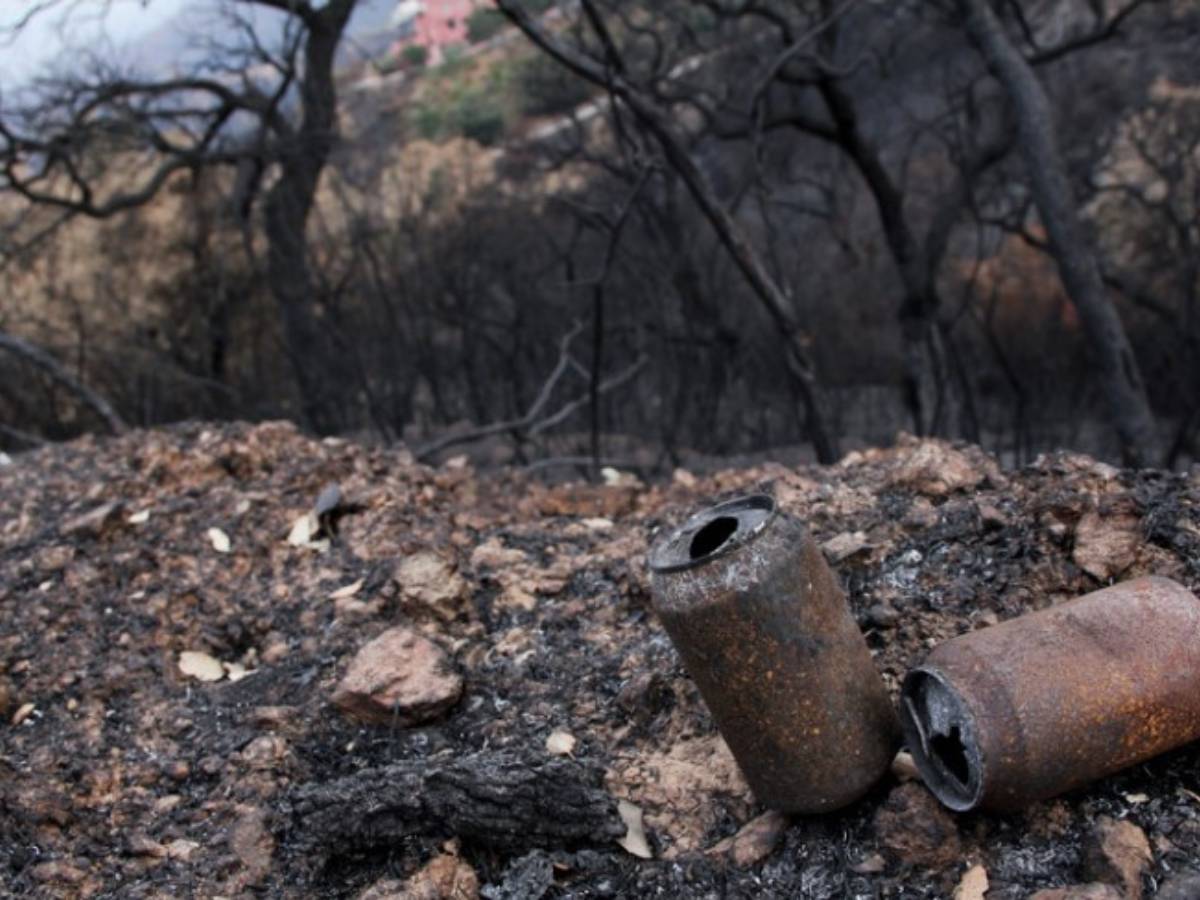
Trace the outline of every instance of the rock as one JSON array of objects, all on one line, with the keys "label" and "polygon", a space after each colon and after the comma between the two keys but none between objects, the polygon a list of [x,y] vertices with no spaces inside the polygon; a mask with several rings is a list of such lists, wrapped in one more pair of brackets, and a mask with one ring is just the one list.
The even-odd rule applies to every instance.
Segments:
[{"label": "rock", "polygon": [[358,895],[357,900],[479,900],[479,880],[472,867],[456,855],[442,854],[434,858],[405,882],[389,878],[377,882]]},{"label": "rock", "polygon": [[104,504],[88,512],[69,519],[59,526],[59,535],[65,538],[74,538],[97,537],[110,525],[119,520],[124,509],[124,504],[118,501]]},{"label": "rock", "polygon": [[44,882],[54,882],[72,884],[76,884],[84,880],[86,874],[84,870],[69,860],[57,860],[41,863],[32,867],[30,874],[35,881]]},{"label": "rock", "polygon": [[894,485],[908,487],[928,496],[943,497],[956,491],[975,488],[993,473],[994,465],[980,465],[971,460],[967,454],[942,441],[924,440],[915,444],[907,455],[902,455],[897,466],[891,474],[890,481]]},{"label": "rock", "polygon": [[1122,900],[1123,896],[1119,891],[1110,885],[1099,883],[1089,883],[1058,888],[1041,890],[1029,896],[1029,900]]},{"label": "rock", "polygon": [[599,518],[616,519],[633,511],[640,488],[633,484],[598,485],[568,484],[550,488],[537,499],[538,511],[547,516],[563,516],[579,518]]},{"label": "rock", "polygon": [[886,859],[880,853],[871,853],[849,868],[857,874],[878,874],[885,871],[887,864]]},{"label": "rock", "polygon": [[977,504],[981,522],[987,529],[996,530],[1005,527],[1009,524],[1009,518],[1000,507],[992,503],[984,501]]},{"label": "rock", "polygon": [[152,811],[154,815],[161,815],[170,813],[177,808],[183,803],[185,798],[179,794],[169,794],[156,799],[152,806]]},{"label": "rock", "polygon": [[906,530],[917,531],[934,527],[937,523],[939,518],[937,509],[924,497],[915,497],[912,504],[902,518],[901,523]]},{"label": "rock", "polygon": [[1079,567],[1102,582],[1123,574],[1132,565],[1142,541],[1141,522],[1137,516],[1129,512],[1116,512],[1109,514],[1094,510],[1085,513],[1076,526],[1074,547],[1072,558]]},{"label": "rock", "polygon": [[751,866],[765,859],[775,850],[789,823],[787,816],[777,811],[768,811],[747,823],[735,834],[720,841],[705,852],[710,856],[727,859],[739,867]]},{"label": "rock", "polygon": [[528,612],[536,609],[538,601],[536,596],[515,580],[509,580],[504,584],[501,594],[496,599],[496,605],[502,609],[523,611]]},{"label": "rock", "polygon": [[841,562],[867,548],[868,544],[866,533],[861,531],[847,532],[839,534],[822,544],[821,548],[830,563],[835,564]]},{"label": "rock", "polygon": [[369,603],[352,598],[340,598],[334,601],[334,609],[337,618],[346,623],[351,623],[365,621],[374,617],[380,612],[383,603],[379,598]]},{"label": "rock", "polygon": [[961,854],[961,844],[955,819],[922,784],[910,782],[894,788],[883,805],[876,814],[874,822],[875,834],[883,848],[895,859],[905,865],[933,868],[947,867],[959,861]]},{"label": "rock", "polygon": [[260,658],[264,664],[273,665],[286,659],[291,654],[291,649],[286,639],[279,638],[268,643],[260,655]]},{"label": "rock", "polygon": [[39,825],[53,825],[63,828],[71,824],[73,803],[61,790],[29,787],[18,791],[15,797],[8,797],[10,809],[18,810],[25,821]]},{"label": "rock", "polygon": [[7,679],[0,677],[0,718],[6,717],[13,704],[13,694],[11,684]]},{"label": "rock", "polygon": [[496,570],[503,569],[523,564],[527,561],[527,555],[520,549],[506,547],[497,537],[493,537],[475,547],[471,554],[470,563],[473,569],[487,568]]},{"label": "rock", "polygon": [[1142,896],[1142,874],[1154,859],[1145,833],[1138,826],[1127,820],[1115,820],[1107,816],[1101,816],[1097,821],[1083,856],[1083,875],[1091,881],[1109,884],[1119,887],[1129,900],[1139,900]]},{"label": "rock", "polygon": [[915,781],[919,780],[920,776],[914,760],[910,752],[906,750],[900,750],[896,755],[891,764],[891,772],[900,782]]},{"label": "rock", "polygon": [[238,753],[238,758],[249,770],[265,771],[278,770],[284,767],[290,756],[289,744],[285,738],[277,734],[259,735]]},{"label": "rock", "polygon": [[977,864],[970,867],[964,874],[953,894],[953,900],[983,900],[989,888],[989,880],[984,866]]},{"label": "rock", "polygon": [[220,661],[206,653],[195,651],[185,651],[180,653],[178,660],[178,666],[181,674],[206,682],[213,682],[222,680],[225,676],[225,670]]},{"label": "rock", "polygon": [[168,854],[167,847],[144,835],[135,835],[130,839],[128,847],[129,855],[152,858],[165,858]]},{"label": "rock", "polygon": [[431,611],[443,621],[452,621],[465,609],[469,586],[450,563],[437,554],[429,551],[422,551],[404,558],[395,569],[394,577],[406,599]]},{"label": "rock", "polygon": [[888,604],[880,603],[872,606],[867,610],[866,620],[869,625],[881,629],[890,629],[895,627],[899,621],[900,613]]},{"label": "rock", "polygon": [[975,619],[976,622],[979,627],[990,627],[998,624],[1000,620],[998,614],[993,610],[987,609],[979,612]]},{"label": "rock", "polygon": [[36,709],[35,703],[27,702],[20,706],[12,716],[11,723],[14,726],[20,726]]},{"label": "rock", "polygon": [[257,727],[269,730],[284,732],[299,730],[300,724],[298,707],[289,705],[266,705],[255,707],[251,712],[251,721]]},{"label": "rock", "polygon": [[672,474],[672,483],[687,489],[694,489],[698,483],[697,477],[686,469],[680,468],[676,468]]},{"label": "rock", "polygon": [[463,679],[454,669],[446,653],[436,644],[408,627],[399,626],[387,630],[361,648],[332,697],[332,702],[348,714],[368,722],[391,723],[406,727],[420,724],[440,716],[457,702],[463,690]]},{"label": "rock", "polygon": [[1161,885],[1154,900],[1195,900],[1200,897],[1200,870],[1191,870],[1176,873],[1167,878]]},{"label": "rock", "polygon": [[546,751],[552,755],[572,755],[576,746],[577,739],[568,732],[561,730],[554,730],[547,738],[545,743]]},{"label": "rock", "polygon": [[37,569],[43,573],[50,574],[62,571],[70,564],[76,553],[72,546],[60,544],[47,547],[37,552],[35,559]]},{"label": "rock", "polygon": [[239,891],[261,882],[270,870],[275,844],[275,840],[268,826],[267,812],[259,807],[238,806],[239,817],[229,831],[228,840],[229,848],[245,869],[237,879]]},{"label": "rock", "polygon": [[168,858],[183,862],[189,862],[196,850],[200,849],[200,844],[194,841],[183,839],[177,839],[166,845]]}]

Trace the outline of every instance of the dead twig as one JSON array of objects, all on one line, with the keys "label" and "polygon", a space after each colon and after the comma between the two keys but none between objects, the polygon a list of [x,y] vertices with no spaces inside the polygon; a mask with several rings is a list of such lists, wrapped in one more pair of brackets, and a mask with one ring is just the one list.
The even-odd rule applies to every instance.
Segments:
[{"label": "dead twig", "polygon": [[110,404],[104,398],[73,376],[61,363],[45,350],[23,339],[10,334],[0,333],[0,350],[5,350],[44,372],[57,384],[76,396],[102,419],[113,434],[121,434],[127,430],[127,425]]},{"label": "dead twig", "polygon": [[[569,370],[578,366],[570,352],[570,344],[584,327],[578,321],[560,341],[559,359],[525,414],[517,418],[489,424],[454,434],[445,435],[416,450],[415,457],[421,461],[426,461],[441,451],[451,447],[484,439],[493,435],[511,433],[526,437],[536,436],[561,423],[591,401],[591,391],[574,398],[549,415],[543,415],[543,411],[561,380]],[[646,364],[648,358],[641,356],[630,366],[602,382],[598,387],[598,394],[608,393],[632,379]]]},{"label": "dead twig", "polygon": [[48,442],[44,439],[34,434],[8,425],[0,424],[0,434],[11,439],[27,445],[31,447],[38,447],[43,446]]}]

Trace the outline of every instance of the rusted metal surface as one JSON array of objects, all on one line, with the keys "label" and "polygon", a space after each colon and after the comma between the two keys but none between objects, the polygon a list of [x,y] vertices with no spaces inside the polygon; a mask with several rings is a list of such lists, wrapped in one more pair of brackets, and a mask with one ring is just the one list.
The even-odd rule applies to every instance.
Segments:
[{"label": "rusted metal surface", "polygon": [[909,747],[925,783],[950,808],[961,811],[973,809],[1011,810],[1062,793],[1200,737],[1200,599],[1170,579],[1151,577],[1137,579],[947,641],[907,676],[902,691],[901,719]]},{"label": "rusted metal surface", "polygon": [[649,555],[655,608],[757,798],[771,808],[794,813],[815,813],[843,807],[863,795],[887,769],[899,739],[898,724],[881,679],[833,572],[801,523],[777,510],[771,497],[756,494],[704,510],[658,541]]}]

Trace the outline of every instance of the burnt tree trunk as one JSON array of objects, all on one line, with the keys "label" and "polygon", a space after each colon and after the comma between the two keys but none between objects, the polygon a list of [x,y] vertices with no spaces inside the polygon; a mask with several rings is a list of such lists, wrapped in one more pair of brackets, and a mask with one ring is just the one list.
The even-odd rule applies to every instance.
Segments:
[{"label": "burnt tree trunk", "polygon": [[1058,146],[1054,121],[1047,95],[1029,63],[1009,39],[1002,24],[984,0],[958,0],[968,34],[980,50],[988,66],[1007,93],[1016,115],[1018,136],[1033,194],[1066,290],[1077,311],[1093,357],[1096,373],[1127,464],[1138,466],[1157,459],[1158,434],[1135,355],[1115,306],[1103,282],[1095,251],[1079,217],[1065,164]]},{"label": "burnt tree trunk", "polygon": [[337,140],[337,99],[334,72],[335,52],[357,0],[333,0],[319,9],[303,13],[307,31],[303,55],[303,71],[300,87],[302,119],[295,133],[281,142],[279,176],[266,195],[264,213],[267,247],[267,273],[269,286],[281,314],[287,351],[301,395],[302,410],[309,426],[320,432],[336,430],[343,422],[335,391],[351,389],[349,380],[340,376],[342,369],[316,313],[314,283],[309,265],[305,230],[321,174]]},{"label": "burnt tree trunk", "polygon": [[[1009,154],[1013,142],[1007,128],[983,142],[972,153],[964,154],[956,181],[933,212],[924,234],[919,237],[905,206],[905,195],[885,165],[882,149],[863,132],[855,98],[838,77],[822,77],[815,83],[834,128],[813,128],[808,133],[833,142],[848,156],[865,182],[876,205],[883,234],[905,292],[898,312],[904,351],[904,392],[917,435],[940,433],[943,422],[954,418],[953,412],[961,412],[968,439],[978,440],[968,382],[958,378],[957,399],[949,375],[952,366],[949,328],[939,319],[942,304],[937,277],[955,224],[969,200],[971,180]],[[836,52],[836,30],[830,30],[823,39],[827,55]],[[827,3],[826,15],[833,18],[834,10]]]},{"label": "burnt tree trunk", "polygon": [[832,465],[840,456],[839,444],[831,424],[822,389],[807,347],[809,339],[796,320],[790,299],[770,273],[760,253],[756,250],[739,222],[720,201],[713,186],[666,122],[638,95],[622,96],[634,113],[661,146],[669,164],[680,176],[688,190],[772,320],[782,340],[787,368],[801,394],[808,431],[819,462]]},{"label": "burnt tree trunk", "polygon": [[776,280],[739,221],[722,202],[715,188],[696,162],[654,97],[624,76],[624,65],[596,8],[586,0],[581,6],[606,55],[604,65],[539,26],[524,9],[509,0],[497,0],[497,7],[541,50],[572,72],[621,101],[643,129],[659,145],[668,165],[679,175],[688,192],[716,234],[779,333],[788,372],[801,395],[809,435],[819,462],[829,464],[840,458],[839,444],[808,347],[811,339],[799,325],[789,295]]},{"label": "burnt tree trunk", "polygon": [[821,79],[818,88],[836,128],[838,143],[853,162],[866,183],[876,204],[885,240],[900,276],[904,294],[899,313],[904,355],[904,392],[916,435],[934,433],[937,427],[932,411],[935,406],[934,397],[940,393],[939,375],[944,369],[937,329],[937,318],[940,307],[933,266],[917,240],[905,216],[903,195],[884,166],[878,148],[862,134],[854,101],[834,79]]}]

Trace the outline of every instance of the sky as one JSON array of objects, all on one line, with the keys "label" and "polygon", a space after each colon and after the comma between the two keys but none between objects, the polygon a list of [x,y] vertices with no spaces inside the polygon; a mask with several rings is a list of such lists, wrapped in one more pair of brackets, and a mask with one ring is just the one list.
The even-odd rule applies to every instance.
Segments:
[{"label": "sky", "polygon": [[[178,13],[188,0],[94,0],[62,0],[59,6],[39,15],[10,43],[0,45],[0,86],[18,84],[35,74],[43,67],[70,59],[70,54],[84,51],[113,52]],[[37,4],[33,0],[0,0],[0,29],[12,26]]]}]

